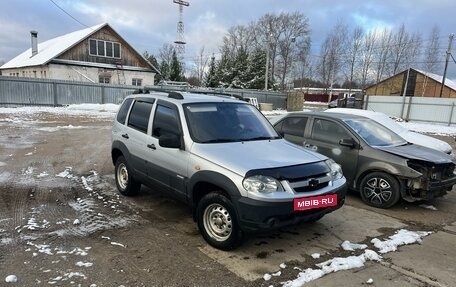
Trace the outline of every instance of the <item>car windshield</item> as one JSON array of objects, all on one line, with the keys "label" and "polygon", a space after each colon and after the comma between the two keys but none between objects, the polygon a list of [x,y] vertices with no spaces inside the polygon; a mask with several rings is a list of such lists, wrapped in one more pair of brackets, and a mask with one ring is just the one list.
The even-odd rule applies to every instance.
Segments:
[{"label": "car windshield", "polygon": [[211,143],[232,142],[276,139],[280,137],[264,116],[252,105],[245,103],[237,103],[216,102],[212,103],[198,103],[188,104],[184,106],[185,115],[191,136],[194,141],[200,143]]},{"label": "car windshield", "polygon": [[371,146],[395,146],[407,144],[405,140],[398,135],[382,125],[370,119],[364,118],[362,119],[349,119],[345,121],[355,132]]}]

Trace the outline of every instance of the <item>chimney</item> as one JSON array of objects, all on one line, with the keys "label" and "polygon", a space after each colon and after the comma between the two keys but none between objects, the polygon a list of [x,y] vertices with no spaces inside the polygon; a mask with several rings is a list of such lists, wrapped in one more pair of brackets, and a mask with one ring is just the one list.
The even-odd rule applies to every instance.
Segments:
[{"label": "chimney", "polygon": [[31,41],[32,53],[32,57],[35,56],[38,52],[38,47],[37,38],[38,32],[36,31],[30,31],[31,35]]}]

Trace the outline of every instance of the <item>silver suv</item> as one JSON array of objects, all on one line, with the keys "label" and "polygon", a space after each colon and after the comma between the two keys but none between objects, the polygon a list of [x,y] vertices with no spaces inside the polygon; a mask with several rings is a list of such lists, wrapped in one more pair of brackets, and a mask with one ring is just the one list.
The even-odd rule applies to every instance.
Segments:
[{"label": "silver suv", "polygon": [[139,191],[141,183],[151,188],[162,186],[171,194],[190,205],[203,238],[211,245],[222,250],[232,250],[240,244],[245,233],[272,229],[304,221],[315,221],[344,205],[346,190],[346,181],[341,172],[340,166],[327,157],[290,143],[281,138],[263,115],[252,105],[238,99],[219,96],[172,92],[145,91],[125,97],[114,121],[112,131],[112,160],[115,167],[115,180],[119,192],[124,195],[133,195]]}]

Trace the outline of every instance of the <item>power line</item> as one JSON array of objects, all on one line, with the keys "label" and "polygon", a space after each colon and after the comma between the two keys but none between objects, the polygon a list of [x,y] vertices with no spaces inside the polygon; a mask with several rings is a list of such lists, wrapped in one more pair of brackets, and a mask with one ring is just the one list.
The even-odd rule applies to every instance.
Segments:
[{"label": "power line", "polygon": [[67,15],[77,22],[83,26],[87,28],[91,28],[74,17],[69,13],[66,11],[56,3],[52,0],[48,0],[51,2],[58,8],[62,11]]}]

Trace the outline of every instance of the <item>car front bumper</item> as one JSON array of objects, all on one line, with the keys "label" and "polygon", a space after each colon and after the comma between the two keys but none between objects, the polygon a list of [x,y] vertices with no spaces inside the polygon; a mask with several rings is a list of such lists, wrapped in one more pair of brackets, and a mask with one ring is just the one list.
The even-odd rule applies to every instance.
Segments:
[{"label": "car front bumper", "polygon": [[337,194],[337,205],[330,207],[312,209],[304,211],[294,211],[294,204],[293,200],[282,202],[267,202],[243,197],[239,198],[236,202],[241,229],[246,232],[255,232],[271,230],[305,221],[312,221],[318,219],[324,215],[340,208],[344,204],[347,187],[345,183],[333,192]]}]

